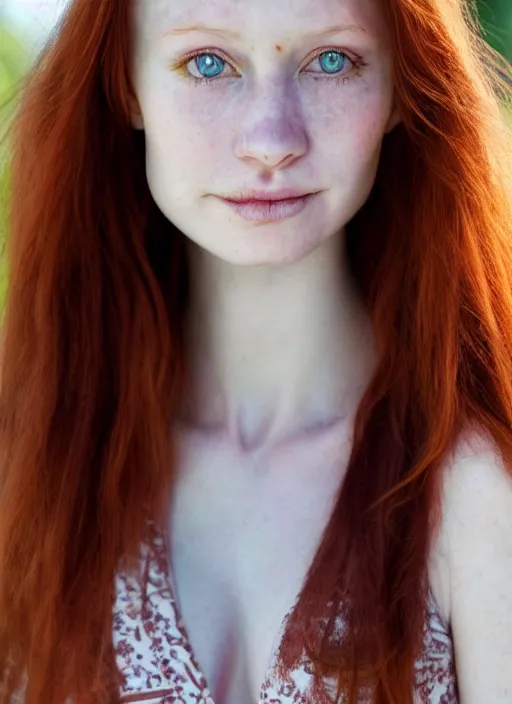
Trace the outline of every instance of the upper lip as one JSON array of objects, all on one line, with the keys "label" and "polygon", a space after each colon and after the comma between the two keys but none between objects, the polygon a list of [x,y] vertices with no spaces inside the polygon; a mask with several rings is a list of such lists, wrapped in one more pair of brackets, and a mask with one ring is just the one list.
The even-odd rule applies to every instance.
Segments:
[{"label": "upper lip", "polygon": [[242,191],[234,194],[222,195],[221,198],[228,200],[241,202],[257,200],[266,201],[273,201],[296,198],[303,197],[312,193],[290,188],[285,188],[273,191],[267,191],[259,189]]}]

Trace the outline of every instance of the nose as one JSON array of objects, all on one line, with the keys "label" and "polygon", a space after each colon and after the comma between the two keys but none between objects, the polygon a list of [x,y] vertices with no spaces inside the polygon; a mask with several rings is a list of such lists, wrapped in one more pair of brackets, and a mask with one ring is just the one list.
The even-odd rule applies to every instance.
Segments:
[{"label": "nose", "polygon": [[271,104],[267,101],[260,101],[258,105],[251,110],[249,119],[240,126],[236,136],[235,153],[237,157],[245,162],[270,169],[278,169],[288,166],[307,152],[308,146],[308,137],[297,106],[292,106],[292,102],[285,94],[273,100]]}]

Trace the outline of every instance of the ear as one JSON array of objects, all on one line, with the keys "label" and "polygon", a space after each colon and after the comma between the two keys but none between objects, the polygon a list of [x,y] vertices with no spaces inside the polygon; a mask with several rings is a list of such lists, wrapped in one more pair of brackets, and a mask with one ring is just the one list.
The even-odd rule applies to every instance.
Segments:
[{"label": "ear", "polygon": [[137,130],[144,130],[144,124],[143,120],[142,115],[138,115],[132,116],[132,127]]},{"label": "ear", "polygon": [[400,112],[396,103],[394,100],[393,107],[388,122],[386,126],[385,133],[391,132],[401,121],[401,117]]},{"label": "ear", "polygon": [[130,109],[131,123],[133,128],[137,130],[144,130],[144,123],[142,113],[138,102],[135,97],[130,97],[129,104],[130,102]]}]

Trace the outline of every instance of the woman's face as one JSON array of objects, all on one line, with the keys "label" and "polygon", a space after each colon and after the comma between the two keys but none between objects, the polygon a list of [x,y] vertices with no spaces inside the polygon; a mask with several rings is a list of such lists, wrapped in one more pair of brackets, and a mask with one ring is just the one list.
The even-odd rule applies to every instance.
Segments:
[{"label": "woman's face", "polygon": [[[282,0],[135,0],[134,88],[137,99],[133,112],[133,127],[145,130],[148,185],[157,204],[166,217],[199,246],[227,262],[239,264],[278,264],[296,262],[340,231],[366,201],[374,182],[383,136],[398,122],[393,110],[392,62],[385,19],[378,0]],[[316,193],[301,212],[290,218],[248,222],[220,197],[251,189],[275,190],[292,187],[301,193]]]}]

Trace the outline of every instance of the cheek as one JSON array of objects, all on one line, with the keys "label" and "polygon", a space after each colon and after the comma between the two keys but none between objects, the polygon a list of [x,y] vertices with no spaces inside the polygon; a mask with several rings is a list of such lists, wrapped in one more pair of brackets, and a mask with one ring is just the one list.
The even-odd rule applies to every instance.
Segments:
[{"label": "cheek", "polygon": [[[218,144],[213,133],[204,128],[199,120],[194,116],[193,107],[177,100],[168,93],[154,93],[147,101],[144,117],[146,146],[146,167],[148,182],[155,198],[160,190],[163,198],[179,201],[186,198],[187,188],[192,183],[201,181],[201,175],[207,173],[211,165],[218,163]],[[214,122],[210,122],[210,130],[214,130]]]},{"label": "cheek", "polygon": [[[350,181],[354,184],[361,183],[361,187],[367,188],[368,182],[374,179],[379,160],[381,147],[391,108],[391,98],[388,91],[381,87],[354,86],[340,86],[327,103],[325,94],[323,103],[319,101],[310,110],[312,130],[312,138],[326,173],[335,180]],[[319,113],[318,104],[324,104],[324,109]]]},{"label": "cheek", "polygon": [[363,205],[369,196],[375,182],[380,156],[382,143],[391,108],[390,100],[383,91],[363,90],[346,91],[342,85],[338,95],[330,100],[330,104],[323,103],[325,107],[319,116],[318,100],[316,107],[312,105],[310,113],[312,129],[311,136],[315,154],[313,161],[317,173],[312,182],[320,184],[326,184],[331,187],[332,209],[338,219],[346,224]]},{"label": "cheek", "polygon": [[324,90],[322,95],[317,95],[315,101],[310,103],[307,113],[309,121],[314,131],[314,136],[321,144],[322,136],[324,143],[328,135],[330,146],[336,150],[336,144],[342,146],[344,150],[366,153],[373,150],[378,143],[382,140],[391,109],[391,95],[385,86],[378,84],[367,84],[358,78],[353,78],[353,84],[334,86],[329,95]]},{"label": "cheek", "polygon": [[155,91],[147,101],[145,120],[146,144],[154,162],[161,161],[163,165],[171,163],[187,172],[194,171],[196,177],[211,167],[217,170],[220,151],[226,156],[226,144],[232,132],[231,122],[216,110],[216,103],[211,99],[206,98],[208,88],[197,88],[189,87],[176,93],[169,91]]},{"label": "cheek", "polygon": [[[145,121],[148,168],[159,181],[171,181],[180,190],[192,181],[211,185],[212,174],[216,174],[216,182],[231,184],[239,178],[240,164],[232,151],[242,123],[247,121],[248,104],[219,81],[219,86],[182,86],[170,92],[168,85],[155,85],[146,97]],[[301,172],[309,183],[317,182],[321,185],[331,179],[338,179],[367,182],[374,175],[391,106],[390,91],[379,81],[369,84],[362,78],[354,78],[352,83],[331,86],[321,81],[309,83],[298,95],[296,116],[289,128],[308,133],[309,151],[302,163]],[[254,128],[259,127],[268,115],[254,112],[251,121]],[[225,163],[219,180],[219,162]]]}]

